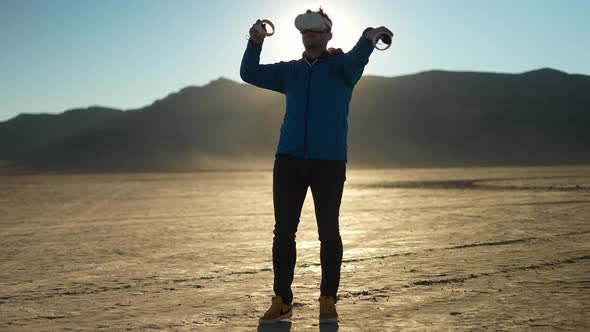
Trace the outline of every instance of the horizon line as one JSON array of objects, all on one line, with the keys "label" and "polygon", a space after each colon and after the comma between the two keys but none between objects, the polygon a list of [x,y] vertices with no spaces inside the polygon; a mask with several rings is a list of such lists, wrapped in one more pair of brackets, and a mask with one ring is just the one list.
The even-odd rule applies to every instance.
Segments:
[{"label": "horizon line", "polygon": [[[249,84],[240,80],[236,80],[223,76],[219,76],[217,79],[211,79],[208,83],[201,85],[187,85],[173,92],[169,93],[165,97],[155,99],[150,103],[134,108],[123,108],[108,106],[101,104],[92,104],[85,107],[83,106],[68,108],[62,111],[52,112],[40,112],[36,113],[32,112],[22,112],[4,120],[0,120],[0,123],[8,122],[22,115],[42,115],[57,116],[71,111],[84,110],[92,108],[102,108],[125,112],[130,111],[139,110],[149,106],[160,100],[164,99],[171,95],[176,94],[188,88],[204,88],[217,81],[224,80],[243,85],[249,85]],[[383,76],[370,74],[362,75],[362,77],[383,78],[388,79],[406,77],[435,72],[450,73],[479,74],[517,75],[521,75],[534,72],[546,70],[558,72],[567,75],[573,75],[590,76],[590,74],[580,73],[571,73],[550,67],[540,67],[540,68],[528,70],[520,72],[483,71],[465,70],[430,69],[410,73],[391,76]]]}]

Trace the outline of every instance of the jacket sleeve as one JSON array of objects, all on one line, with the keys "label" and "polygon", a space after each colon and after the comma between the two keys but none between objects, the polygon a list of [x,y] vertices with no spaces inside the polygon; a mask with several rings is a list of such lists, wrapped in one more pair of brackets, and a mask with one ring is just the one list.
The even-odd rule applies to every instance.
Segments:
[{"label": "jacket sleeve", "polygon": [[365,66],[369,63],[369,57],[372,53],[374,49],[372,42],[364,37],[364,31],[363,34],[354,47],[348,52],[344,54],[343,67],[344,80],[352,85],[355,85],[361,77]]},{"label": "jacket sleeve", "polygon": [[287,63],[283,62],[263,65],[259,64],[260,60],[260,55],[262,48],[262,44],[256,44],[251,41],[248,41],[247,47],[242,59],[240,70],[240,76],[242,80],[258,87],[267,89],[282,93],[284,93],[285,87],[285,75]]}]

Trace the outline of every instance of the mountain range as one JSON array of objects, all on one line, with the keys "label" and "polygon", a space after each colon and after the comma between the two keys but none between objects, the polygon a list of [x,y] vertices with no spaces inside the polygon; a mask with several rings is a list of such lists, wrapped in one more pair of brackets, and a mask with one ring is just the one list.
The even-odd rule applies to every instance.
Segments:
[{"label": "mountain range", "polygon": [[[590,76],[566,73],[548,68],[517,74],[469,72],[431,71],[397,77],[364,76],[355,88],[349,113],[349,164],[361,167],[451,167],[526,165],[565,165],[590,163]],[[0,160],[10,161],[23,168],[69,170],[120,171],[142,170],[157,171],[223,168],[240,169],[261,166],[271,168],[285,107],[285,97],[281,94],[221,78],[201,87],[187,87],[145,107],[126,111],[101,107],[70,110],[60,114],[21,114],[0,124]]]}]

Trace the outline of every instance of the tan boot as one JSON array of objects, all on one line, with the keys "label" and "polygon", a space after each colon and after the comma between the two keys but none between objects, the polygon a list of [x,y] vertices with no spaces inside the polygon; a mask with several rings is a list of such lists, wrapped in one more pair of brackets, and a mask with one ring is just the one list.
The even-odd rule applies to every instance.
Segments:
[{"label": "tan boot", "polygon": [[338,315],[336,309],[335,302],[335,298],[330,296],[320,296],[319,300],[320,304],[320,315],[319,319],[320,323],[338,323]]},{"label": "tan boot", "polygon": [[260,324],[270,324],[278,322],[281,320],[286,319],[292,317],[292,306],[284,304],[281,296],[274,296],[272,299],[272,303],[270,308],[266,312],[263,317],[260,318],[259,321]]}]

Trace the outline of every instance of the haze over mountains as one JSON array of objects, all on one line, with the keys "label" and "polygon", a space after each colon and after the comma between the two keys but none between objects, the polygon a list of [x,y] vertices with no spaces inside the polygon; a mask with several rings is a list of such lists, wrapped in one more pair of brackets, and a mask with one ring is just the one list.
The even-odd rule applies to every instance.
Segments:
[{"label": "haze over mountains", "polygon": [[[589,164],[590,158],[590,76],[570,74],[551,69],[541,69],[520,74],[432,71],[391,78],[364,76],[356,87],[351,104],[349,119],[349,165],[365,167],[403,166],[408,167],[530,165]],[[127,111],[97,107],[73,110],[58,115],[36,114],[22,114],[0,124],[0,160],[12,160],[22,167],[68,170],[188,170],[221,167],[239,169],[258,163],[270,169],[285,108],[284,95],[220,78],[203,87],[187,87],[144,108]]]}]

